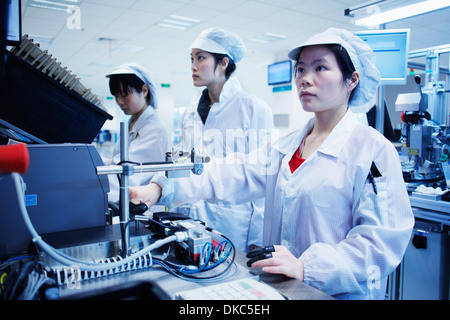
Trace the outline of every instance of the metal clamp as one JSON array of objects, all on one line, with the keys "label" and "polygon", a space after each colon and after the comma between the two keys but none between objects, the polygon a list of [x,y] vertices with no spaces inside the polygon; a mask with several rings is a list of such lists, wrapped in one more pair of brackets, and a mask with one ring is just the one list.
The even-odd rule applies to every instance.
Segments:
[{"label": "metal clamp", "polygon": [[[128,125],[125,121],[120,123],[120,156],[121,164],[113,166],[102,166],[96,167],[96,175],[121,174],[120,189],[120,196],[121,211],[120,220],[124,227],[122,242],[122,254],[127,257],[130,253],[130,243],[129,224],[127,223],[130,219],[129,188],[129,177],[136,173],[153,172],[164,171],[167,173],[175,171],[184,171],[191,170],[194,174],[198,175],[203,172],[203,164],[210,161],[209,157],[200,155],[198,151],[193,148],[191,152],[181,151],[174,151],[166,154],[166,160],[170,159],[173,160],[162,163],[137,164],[129,161],[128,144]],[[189,155],[192,163],[184,163],[183,160],[189,159]],[[135,166],[140,169],[135,170]],[[179,177],[177,176],[169,176],[172,177]]]}]

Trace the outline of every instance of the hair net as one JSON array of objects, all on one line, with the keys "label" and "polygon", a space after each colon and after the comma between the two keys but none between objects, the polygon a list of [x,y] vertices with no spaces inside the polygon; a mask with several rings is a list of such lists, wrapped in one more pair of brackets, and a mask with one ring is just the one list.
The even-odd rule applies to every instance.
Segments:
[{"label": "hair net", "polygon": [[355,90],[352,100],[349,102],[349,106],[361,106],[371,101],[375,94],[379,85],[380,79],[380,74],[375,65],[375,57],[373,52],[367,43],[353,33],[343,29],[330,28],[323,32],[315,35],[309,38],[306,42],[290,51],[288,57],[293,60],[297,61],[303,48],[307,46],[325,44],[338,44],[345,48],[356,70],[359,74],[359,83]]},{"label": "hair net", "polygon": [[148,86],[150,94],[150,104],[155,110],[158,104],[156,92],[156,86],[149,73],[145,69],[145,68],[140,65],[136,63],[127,63],[119,66],[112,72],[106,75],[107,79],[114,75],[127,74],[134,74],[140,79]]},{"label": "hair net", "polygon": [[245,46],[240,37],[236,34],[226,30],[218,28],[208,28],[200,33],[191,45],[189,49],[197,48],[211,53],[226,54],[236,63],[240,61],[243,57],[246,51]]}]

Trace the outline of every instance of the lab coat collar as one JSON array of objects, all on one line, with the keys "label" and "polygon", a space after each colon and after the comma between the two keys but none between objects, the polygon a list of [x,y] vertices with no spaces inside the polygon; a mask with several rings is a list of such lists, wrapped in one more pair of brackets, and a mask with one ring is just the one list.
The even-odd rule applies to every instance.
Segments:
[{"label": "lab coat collar", "polygon": [[[155,111],[153,107],[149,106],[147,106],[147,107],[144,111],[140,116],[134,125],[130,133],[140,128],[141,124],[142,123],[146,121],[155,114]],[[131,117],[130,120],[128,121],[131,121]]]},{"label": "lab coat collar", "polygon": [[[338,157],[347,140],[348,140],[354,128],[358,121],[351,111],[348,110],[344,116],[321,145],[317,151],[331,156]],[[280,153],[287,155],[292,155],[298,148],[303,138],[314,125],[315,119],[313,116],[308,122],[303,129],[295,131],[280,139],[274,146]]]},{"label": "lab coat collar", "polygon": [[318,151],[323,153],[334,157],[338,157],[349,138],[355,127],[358,122],[352,111],[348,110],[344,116],[335,127],[319,148]]},{"label": "lab coat collar", "polygon": [[297,130],[282,137],[277,141],[272,146],[282,154],[288,155],[292,155],[298,148],[303,138],[314,123],[314,117],[308,121],[308,122],[301,130]]},{"label": "lab coat collar", "polygon": [[222,89],[219,99],[219,103],[223,103],[223,102],[232,98],[238,91],[242,91],[242,88],[238,79],[234,77],[232,77],[226,81]]}]

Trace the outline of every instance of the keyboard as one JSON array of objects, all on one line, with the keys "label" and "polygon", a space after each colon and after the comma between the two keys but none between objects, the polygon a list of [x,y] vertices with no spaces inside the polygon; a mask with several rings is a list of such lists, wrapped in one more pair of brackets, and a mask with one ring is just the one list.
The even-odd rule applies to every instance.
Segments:
[{"label": "keyboard", "polygon": [[270,286],[253,278],[246,278],[217,284],[186,291],[179,292],[175,295],[175,299],[180,300],[285,300],[287,299],[276,290]]}]

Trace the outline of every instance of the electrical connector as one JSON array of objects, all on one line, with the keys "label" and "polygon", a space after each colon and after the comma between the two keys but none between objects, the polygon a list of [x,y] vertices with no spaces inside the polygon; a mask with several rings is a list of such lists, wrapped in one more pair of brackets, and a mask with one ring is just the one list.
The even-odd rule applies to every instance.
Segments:
[{"label": "electrical connector", "polygon": [[178,231],[180,232],[175,232],[176,240],[178,242],[182,242],[187,240],[188,239],[188,235],[187,233],[183,231]]}]

